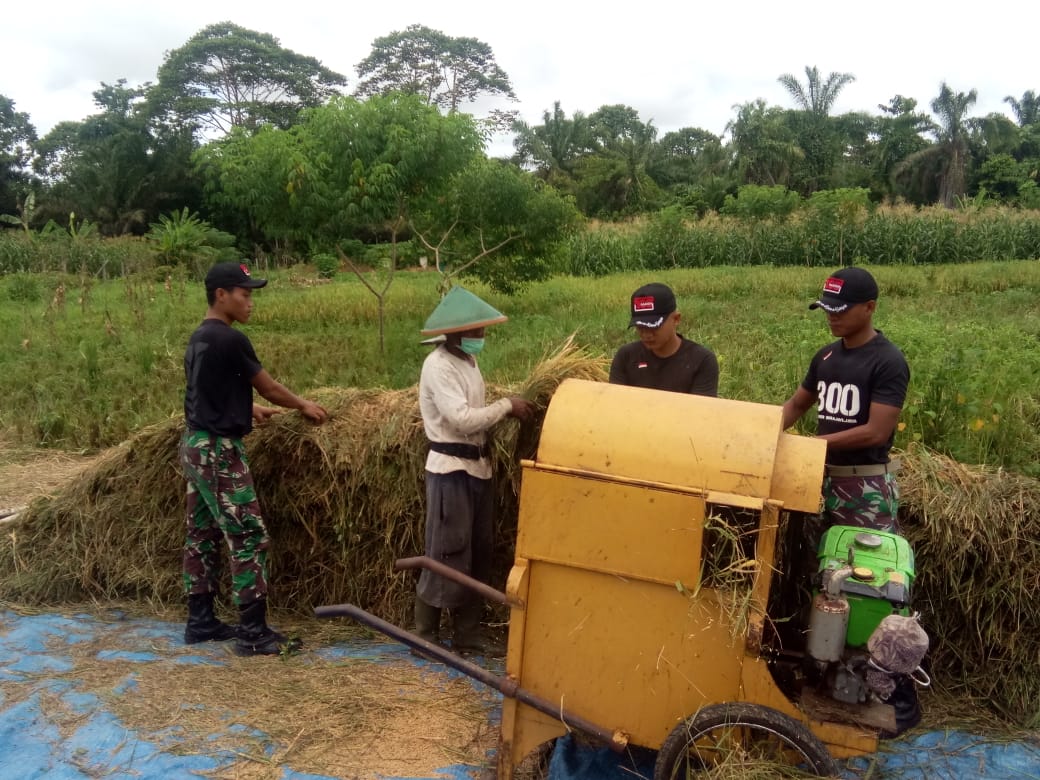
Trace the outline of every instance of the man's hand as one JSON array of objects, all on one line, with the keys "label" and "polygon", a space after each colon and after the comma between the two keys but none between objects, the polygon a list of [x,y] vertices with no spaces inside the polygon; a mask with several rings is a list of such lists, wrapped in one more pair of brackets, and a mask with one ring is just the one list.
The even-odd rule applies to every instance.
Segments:
[{"label": "man's hand", "polygon": [[509,397],[512,407],[508,416],[517,418],[523,421],[531,420],[536,408],[532,402],[520,397]]},{"label": "man's hand", "polygon": [[301,414],[316,424],[321,424],[327,421],[328,417],[328,412],[321,406],[309,400],[303,399],[303,404],[300,409]]},{"label": "man's hand", "polygon": [[263,424],[275,415],[281,414],[282,410],[254,403],[252,407],[252,419],[258,424]]}]

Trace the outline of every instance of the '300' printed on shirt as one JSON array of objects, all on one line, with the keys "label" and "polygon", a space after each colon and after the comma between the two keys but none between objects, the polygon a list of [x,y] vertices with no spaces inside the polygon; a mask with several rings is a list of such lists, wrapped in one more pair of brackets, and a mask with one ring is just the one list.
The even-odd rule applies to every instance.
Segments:
[{"label": "'300' printed on shirt", "polygon": [[850,418],[857,417],[861,409],[860,392],[858,386],[850,384],[832,383],[822,381],[818,383],[818,412],[834,415],[840,415]]}]

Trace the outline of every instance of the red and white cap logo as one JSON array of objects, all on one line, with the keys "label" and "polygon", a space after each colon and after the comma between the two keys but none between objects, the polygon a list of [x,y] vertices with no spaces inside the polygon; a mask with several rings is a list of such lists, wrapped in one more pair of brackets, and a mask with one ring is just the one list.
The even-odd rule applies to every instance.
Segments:
[{"label": "red and white cap logo", "polygon": [[633,307],[633,313],[653,312],[655,309],[655,300],[654,296],[641,296],[633,299],[632,305]]},{"label": "red and white cap logo", "polygon": [[251,277],[250,271],[249,271],[248,267],[244,264],[240,264],[240,266],[239,266],[241,270],[247,277]]},{"label": "red and white cap logo", "polygon": [[840,295],[844,284],[844,280],[836,277],[830,277],[825,282],[823,288],[823,292],[835,295]]}]

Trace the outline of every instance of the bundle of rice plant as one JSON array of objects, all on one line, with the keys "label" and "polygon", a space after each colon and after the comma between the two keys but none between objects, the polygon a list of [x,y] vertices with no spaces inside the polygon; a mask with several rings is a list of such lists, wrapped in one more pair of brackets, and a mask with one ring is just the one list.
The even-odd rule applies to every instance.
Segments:
[{"label": "bundle of rice plant", "polygon": [[[323,389],[312,396],[330,412],[330,422],[316,427],[294,412],[277,416],[246,438],[246,445],[272,547],[270,560],[271,598],[276,604],[305,612],[320,604],[352,603],[406,626],[415,574],[392,571],[396,559],[422,554],[425,509],[423,470],[427,447],[418,410],[417,389],[401,390]],[[0,599],[27,604],[136,600],[164,606],[181,600],[180,558],[184,531],[184,485],[175,456],[184,421],[178,418],[149,427],[109,452],[52,498],[38,500],[23,513],[0,544]],[[512,558],[521,457],[532,457],[545,407],[559,383],[569,377],[605,380],[604,362],[569,341],[534,367],[528,378],[514,387],[488,387],[489,400],[507,395],[523,395],[538,404],[540,413],[523,427],[510,419],[496,428],[492,440],[498,491],[499,544],[495,554],[497,584],[501,587]]]},{"label": "bundle of rice plant", "polygon": [[1040,481],[996,468],[964,465],[917,444],[905,454],[899,480],[902,496],[903,531],[914,552],[917,573],[912,607],[922,613],[922,622],[932,638],[930,660],[933,677],[946,689],[995,710],[1004,717],[1027,728],[1040,725],[1040,603],[1034,598],[1040,591]]}]

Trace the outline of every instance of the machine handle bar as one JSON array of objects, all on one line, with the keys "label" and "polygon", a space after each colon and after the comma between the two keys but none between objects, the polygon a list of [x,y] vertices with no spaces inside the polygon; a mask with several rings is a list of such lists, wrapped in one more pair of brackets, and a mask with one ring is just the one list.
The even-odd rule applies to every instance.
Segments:
[{"label": "machine handle bar", "polygon": [[523,689],[511,678],[498,676],[476,664],[472,663],[439,645],[425,640],[417,635],[389,623],[351,604],[315,607],[315,614],[317,618],[349,617],[404,644],[426,656],[441,662],[493,688],[508,697],[529,705],[535,709],[599,740],[615,752],[623,753],[628,744],[628,736],[622,732],[601,727]]},{"label": "machine handle bar", "polygon": [[447,578],[476,592],[488,599],[507,606],[523,609],[525,604],[522,600],[495,589],[490,586],[427,556],[418,556],[396,560],[394,570],[419,569],[426,569],[440,576]]}]

